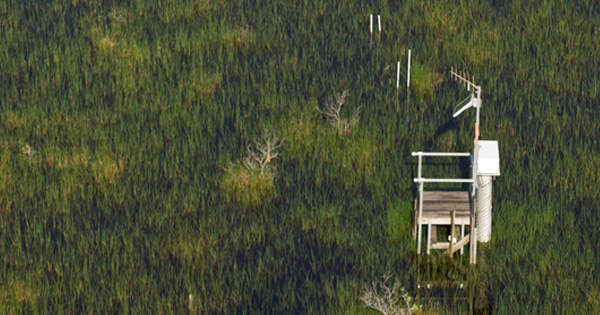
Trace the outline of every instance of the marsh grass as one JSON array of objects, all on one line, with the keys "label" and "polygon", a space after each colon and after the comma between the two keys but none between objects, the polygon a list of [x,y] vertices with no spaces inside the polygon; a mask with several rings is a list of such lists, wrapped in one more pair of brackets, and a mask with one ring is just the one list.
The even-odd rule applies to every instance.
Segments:
[{"label": "marsh grass", "polygon": [[[408,289],[416,271],[410,228],[416,162],[410,151],[468,151],[472,147],[473,111],[451,120],[451,108],[469,92],[446,77],[451,66],[469,72],[484,89],[481,138],[499,140],[502,176],[494,182],[493,232],[488,259],[489,299],[497,313],[598,313],[597,293],[600,284],[597,234],[600,224],[597,177],[600,127],[595,111],[598,98],[600,37],[594,27],[600,15],[595,2],[460,2],[456,3],[323,1],[290,3],[279,1],[178,1],[105,3],[79,0],[71,1],[0,3],[0,185],[0,284],[0,308],[6,313],[35,313],[45,309],[57,313],[179,313],[189,311],[189,294],[193,295],[192,313],[365,313],[359,298],[363,285],[392,271]],[[266,127],[286,138],[276,172],[251,172],[240,163],[252,138]],[[349,135],[336,132],[314,108],[342,89],[352,90],[348,105],[363,106],[358,122]],[[395,90],[395,63],[405,59],[408,47],[414,52],[410,103],[404,89]],[[427,176],[463,177],[469,165],[428,159]],[[381,12],[385,32],[371,46],[366,12]],[[36,151],[30,164],[21,151],[26,144]],[[435,311],[444,306],[423,305]],[[226,172],[221,166],[237,163]]]}]

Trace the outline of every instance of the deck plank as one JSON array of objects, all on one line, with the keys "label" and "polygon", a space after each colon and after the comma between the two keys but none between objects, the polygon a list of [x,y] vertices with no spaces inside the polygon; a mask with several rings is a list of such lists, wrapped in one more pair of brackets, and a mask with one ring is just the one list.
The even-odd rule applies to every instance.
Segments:
[{"label": "deck plank", "polygon": [[450,218],[450,214],[452,210],[456,210],[456,218],[461,220],[469,218],[471,209],[470,204],[470,196],[468,191],[423,191],[423,211],[422,213],[423,219],[441,219]]}]

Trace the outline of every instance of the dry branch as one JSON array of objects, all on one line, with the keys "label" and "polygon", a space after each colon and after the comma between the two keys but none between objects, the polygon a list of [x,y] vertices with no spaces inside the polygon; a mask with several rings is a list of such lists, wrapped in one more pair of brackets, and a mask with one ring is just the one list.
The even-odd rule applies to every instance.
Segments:
[{"label": "dry branch", "polygon": [[343,119],[341,116],[341,110],[346,101],[346,99],[349,95],[349,91],[345,89],[342,93],[337,95],[337,97],[328,100],[323,108],[316,107],[317,110],[326,117],[326,119],[340,132],[349,135],[351,132],[353,127],[357,124],[359,120],[359,116],[362,106],[355,109],[353,115],[348,119]]},{"label": "dry branch", "polygon": [[374,309],[386,315],[407,314],[412,314],[414,306],[411,306],[412,299],[404,289],[400,287],[400,283],[396,281],[391,288],[387,286],[387,281],[391,278],[391,274],[383,277],[383,281],[373,281],[370,287],[365,284],[365,291],[360,298],[365,304],[366,306]]},{"label": "dry branch", "polygon": [[267,131],[262,138],[255,139],[253,145],[248,145],[247,150],[247,156],[243,160],[243,164],[248,170],[255,171],[260,170],[261,174],[263,174],[267,165],[271,160],[279,157],[279,153],[275,151],[275,150],[283,145],[285,139],[280,139],[278,135],[272,134]]}]

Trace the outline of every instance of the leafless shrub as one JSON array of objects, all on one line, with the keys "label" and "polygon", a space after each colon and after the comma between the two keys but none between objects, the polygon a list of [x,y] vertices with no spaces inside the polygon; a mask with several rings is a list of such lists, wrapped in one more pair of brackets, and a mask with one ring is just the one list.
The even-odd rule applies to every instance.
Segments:
[{"label": "leafless shrub", "polygon": [[280,139],[277,135],[266,132],[262,137],[254,140],[252,145],[247,146],[247,156],[243,158],[240,163],[232,163],[223,168],[226,172],[220,184],[227,199],[249,207],[259,207],[273,199],[275,186],[274,184],[275,170],[274,165],[270,164],[271,160],[279,157],[279,153],[276,150],[283,145],[285,139]]},{"label": "leafless shrub", "polygon": [[244,39],[249,34],[250,30],[249,25],[247,24],[244,26],[239,26],[237,27],[240,33],[241,38]]},{"label": "leafless shrub", "polygon": [[109,18],[119,23],[125,21],[125,18],[122,16],[120,12],[119,12],[115,9],[114,9],[106,15],[98,15],[98,19],[100,20],[102,19]]},{"label": "leafless shrub", "polygon": [[[279,157],[279,153],[275,151],[275,150],[283,145],[285,139],[280,139],[278,135],[272,134],[267,131],[261,138],[254,140],[254,144],[247,147],[247,156],[243,159],[243,163],[246,168],[251,171],[256,171],[260,170],[261,175],[264,175],[267,164],[271,162],[271,160]],[[274,175],[273,171],[271,175]]]},{"label": "leafless shrub", "polygon": [[396,281],[391,288],[387,286],[387,282],[391,277],[391,275],[384,276],[382,281],[373,281],[370,287],[365,284],[365,291],[360,298],[365,304],[366,307],[372,308],[386,315],[407,314],[411,314],[419,308],[415,305],[411,306],[412,298],[404,289],[400,287],[400,283]]},{"label": "leafless shrub", "polygon": [[349,95],[349,91],[345,89],[342,93],[337,95],[337,97],[329,99],[323,107],[323,108],[316,107],[317,110],[326,117],[327,120],[335,127],[337,131],[342,133],[348,135],[350,134],[353,128],[359,121],[359,116],[362,106],[355,109],[352,116],[346,120],[341,117],[341,110],[346,101],[346,99]]},{"label": "leafless shrub", "polygon": [[28,144],[26,144],[22,149],[22,153],[28,161],[30,163],[33,161],[34,155],[38,152],[34,149]]}]

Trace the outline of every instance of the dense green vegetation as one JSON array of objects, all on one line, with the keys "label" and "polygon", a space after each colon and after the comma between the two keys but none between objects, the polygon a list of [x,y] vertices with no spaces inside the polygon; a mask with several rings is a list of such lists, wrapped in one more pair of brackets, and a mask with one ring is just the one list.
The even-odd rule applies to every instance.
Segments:
[{"label": "dense green vegetation", "polygon": [[[498,313],[592,313],[600,310],[600,219],[598,94],[600,61],[599,5],[594,1],[492,1],[455,4],[414,1],[105,1],[7,1],[0,3],[0,306],[6,312],[104,312],[301,313],[343,313],[366,312],[359,299],[364,284],[391,272],[409,290],[412,284],[414,246],[409,232],[416,167],[411,150],[468,151],[472,146],[473,110],[452,121],[452,107],[469,93],[449,79],[450,65],[468,71],[483,88],[482,138],[499,140],[502,176],[495,181],[493,231],[489,257],[489,300]],[[248,145],[268,129],[287,139],[279,151],[274,179],[237,182],[223,169],[240,166]],[[348,134],[338,133],[315,108],[346,88],[350,91],[343,113],[347,118],[355,107],[363,106],[358,125]],[[396,61],[405,59],[410,47],[414,63],[410,101],[405,90],[396,91]],[[380,13],[384,32],[370,40],[367,17]],[[455,165],[431,165],[425,170],[457,177],[465,170]]]}]

